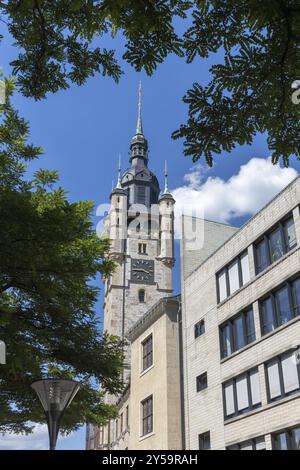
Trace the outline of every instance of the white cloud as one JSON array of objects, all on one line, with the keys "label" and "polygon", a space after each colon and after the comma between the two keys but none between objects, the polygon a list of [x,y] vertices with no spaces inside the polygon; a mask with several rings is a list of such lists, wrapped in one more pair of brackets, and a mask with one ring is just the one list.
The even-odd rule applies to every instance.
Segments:
[{"label": "white cloud", "polygon": [[175,209],[176,221],[176,232],[179,233],[179,229],[178,225],[180,220],[178,216],[183,213],[192,215],[191,207],[197,212],[194,215],[208,219],[225,223],[234,223],[233,219],[238,217],[247,216],[251,216],[258,211],[297,176],[297,171],[292,168],[282,168],[278,165],[273,165],[270,159],[253,158],[245,164],[241,166],[239,172],[226,180],[219,177],[209,177],[204,181],[206,172],[200,164],[192,168],[189,173],[184,176],[184,180],[186,184],[173,190],[172,193],[176,201]]},{"label": "white cloud", "polygon": [[[35,425],[33,433],[28,435],[20,434],[10,434],[0,435],[0,450],[46,450],[49,448],[48,431],[47,426],[40,424]],[[71,434],[67,436],[62,436],[60,435],[58,439],[66,439],[71,437]]]}]

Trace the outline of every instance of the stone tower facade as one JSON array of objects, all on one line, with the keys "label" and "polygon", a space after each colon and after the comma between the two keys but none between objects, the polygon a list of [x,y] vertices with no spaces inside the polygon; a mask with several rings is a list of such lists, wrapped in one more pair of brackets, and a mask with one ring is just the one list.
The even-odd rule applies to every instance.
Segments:
[{"label": "stone tower facade", "polygon": [[111,205],[109,214],[106,220],[106,230],[111,241],[110,255],[115,262],[116,266],[113,274],[105,282],[104,321],[104,329],[109,333],[124,338],[128,330],[161,298],[172,294],[172,270],[174,263],[174,200],[168,189],[167,180],[167,171],[165,171],[165,189],[161,192],[157,178],[148,167],[148,143],[143,132],[141,110],[141,86],[139,90],[138,117],[136,132],[131,141],[129,166],[123,174],[119,165],[118,181],[110,196]]}]

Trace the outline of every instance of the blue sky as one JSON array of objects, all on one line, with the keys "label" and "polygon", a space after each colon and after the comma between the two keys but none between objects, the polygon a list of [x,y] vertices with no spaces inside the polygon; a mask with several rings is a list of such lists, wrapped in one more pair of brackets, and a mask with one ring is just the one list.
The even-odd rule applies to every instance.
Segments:
[{"label": "blue sky", "polygon": [[[169,169],[169,187],[177,189],[183,187],[199,194],[199,202],[204,194],[200,187],[205,186],[205,194],[208,199],[211,185],[206,184],[208,178],[215,182],[223,181],[223,189],[232,188],[233,183],[228,184],[233,175],[239,175],[241,165],[247,164],[254,158],[267,158],[269,154],[264,136],[258,136],[251,147],[245,146],[236,148],[230,155],[225,153],[216,157],[215,168],[208,170],[204,167],[195,166],[189,157],[184,157],[182,141],[173,141],[170,136],[185,121],[187,114],[187,106],[183,104],[182,98],[186,91],[196,81],[204,85],[209,79],[209,67],[215,62],[223,60],[221,55],[215,55],[211,60],[196,59],[192,65],[185,64],[183,60],[171,55],[157,70],[151,78],[142,73],[137,73],[129,66],[121,61],[125,73],[119,84],[115,84],[111,79],[98,76],[91,79],[82,87],[73,86],[68,90],[48,96],[46,100],[35,102],[16,93],[13,100],[16,107],[30,123],[31,135],[30,140],[36,145],[41,145],[44,149],[44,154],[39,161],[31,164],[30,173],[40,167],[59,170],[61,185],[68,191],[71,200],[89,199],[94,201],[96,205],[108,202],[113,178],[116,179],[118,157],[121,153],[123,169],[127,166],[130,140],[135,130],[137,114],[137,96],[138,82],[142,79],[143,93],[143,118],[144,132],[150,144],[149,167],[156,173],[162,185],[164,162],[167,158]],[[270,184],[276,180],[269,193],[265,194],[265,188],[269,183],[264,181],[261,197],[253,209],[237,210],[232,220],[220,215],[220,219],[238,226],[242,223],[271,196],[279,189],[278,184],[279,174],[273,175],[273,170],[267,167],[271,174]],[[16,57],[16,51],[11,46],[9,38],[4,38],[2,45],[2,68],[5,74],[10,73],[9,61]],[[76,449],[84,448],[84,431],[82,430],[69,438],[60,440],[57,448]],[[106,45],[116,48],[120,58],[124,47],[122,37],[118,36],[114,41],[108,40]],[[180,290],[178,262],[174,276],[174,285],[176,293]],[[101,297],[97,306],[100,317],[102,301]],[[295,162],[291,165],[299,172],[300,164]],[[195,173],[198,179],[196,183],[190,180]],[[177,242],[177,260],[179,255]],[[17,437],[19,443],[23,437]],[[294,175],[289,173],[288,179]],[[44,433],[42,439],[46,438]]]}]

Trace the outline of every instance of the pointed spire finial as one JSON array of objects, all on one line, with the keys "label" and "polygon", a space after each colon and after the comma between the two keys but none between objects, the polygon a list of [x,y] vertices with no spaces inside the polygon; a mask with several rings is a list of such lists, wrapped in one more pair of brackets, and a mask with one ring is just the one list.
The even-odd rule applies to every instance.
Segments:
[{"label": "pointed spire finial", "polygon": [[164,192],[162,193],[166,194],[169,193],[168,182],[168,173],[167,164],[167,160],[165,160],[165,172],[164,170],[165,183]]},{"label": "pointed spire finial", "polygon": [[119,154],[118,172],[118,177],[117,184],[116,188],[118,189],[122,189],[121,182],[121,154]]},{"label": "pointed spire finial", "polygon": [[138,119],[137,123],[136,134],[143,134],[142,119],[142,85],[140,80],[139,84],[138,99]]}]

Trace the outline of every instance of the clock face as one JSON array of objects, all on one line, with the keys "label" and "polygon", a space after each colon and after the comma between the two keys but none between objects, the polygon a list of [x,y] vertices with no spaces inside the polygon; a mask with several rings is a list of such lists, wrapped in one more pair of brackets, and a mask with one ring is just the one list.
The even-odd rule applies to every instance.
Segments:
[{"label": "clock face", "polygon": [[154,262],[153,260],[141,259],[132,259],[131,270],[131,280],[136,282],[149,283],[153,283],[154,281]]}]

